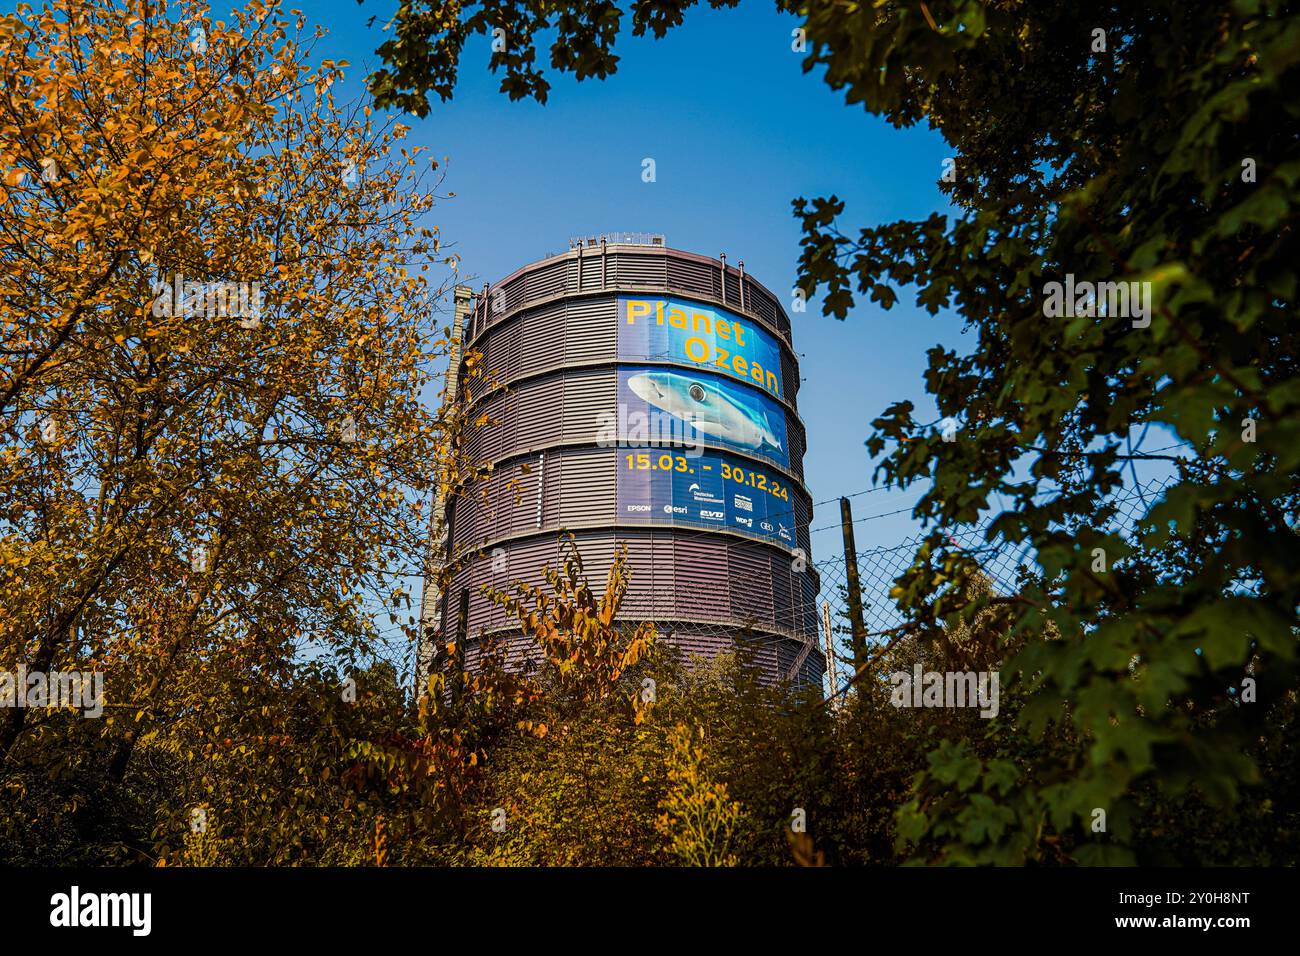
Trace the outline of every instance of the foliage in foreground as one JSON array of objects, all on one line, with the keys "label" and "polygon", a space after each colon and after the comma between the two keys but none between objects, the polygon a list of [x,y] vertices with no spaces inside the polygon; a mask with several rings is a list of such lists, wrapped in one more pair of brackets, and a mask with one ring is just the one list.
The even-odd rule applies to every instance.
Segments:
[{"label": "foliage in foreground", "polygon": [[[829,706],[817,694],[764,685],[743,649],[708,662],[676,662],[644,628],[619,628],[615,622],[626,580],[617,561],[602,593],[590,587],[570,546],[561,594],[532,592],[555,615],[605,607],[611,619],[595,631],[543,631],[531,673],[508,672],[491,652],[474,675],[447,667],[432,675],[431,692],[413,703],[386,663],[347,678],[305,665],[264,687],[214,687],[229,704],[148,738],[122,781],[94,772],[112,756],[104,741],[71,716],[60,727],[79,762],[60,775],[35,762],[12,769],[0,823],[8,835],[0,860],[10,863],[129,863],[185,865],[750,865],[976,862],[952,849],[1016,824],[998,806],[988,788],[1035,775],[1052,760],[1078,760],[1082,741],[1070,735],[1038,742],[1017,727],[1023,698],[1005,694],[998,718],[986,721],[973,710],[896,708],[888,674],[921,665],[940,670],[988,664],[1009,651],[1007,631],[994,621],[935,639],[913,634],[879,650],[878,666],[840,709]],[[1296,863],[1300,861],[1294,747],[1296,704],[1293,694],[1275,707],[1251,755],[1271,772],[1231,814],[1218,811],[1194,792],[1179,801],[1145,788],[1129,842],[1140,862],[1196,864]],[[1046,864],[1088,863],[1112,836],[1047,820],[1034,838],[1052,849]],[[635,647],[636,663],[610,670]]]}]

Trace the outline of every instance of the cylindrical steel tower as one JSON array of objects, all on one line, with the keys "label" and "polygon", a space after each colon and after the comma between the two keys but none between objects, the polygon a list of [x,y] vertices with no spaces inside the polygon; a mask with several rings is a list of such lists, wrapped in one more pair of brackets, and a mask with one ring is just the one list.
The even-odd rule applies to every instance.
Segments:
[{"label": "cylindrical steel tower", "polygon": [[662,238],[622,236],[575,240],[568,251],[522,268],[477,296],[464,331],[465,351],[479,353],[481,375],[459,377],[470,418],[486,421],[465,437],[466,452],[490,468],[490,478],[451,497],[448,510],[450,553],[461,561],[441,606],[440,632],[462,638],[471,667],[478,638],[487,633],[510,642],[513,622],[483,596],[483,586],[507,589],[515,579],[541,583],[544,564],[558,565],[560,532],[573,532],[593,587],[601,588],[617,547],[627,545],[631,578],[622,620],[654,620],[663,639],[688,655],[710,656],[741,641],[751,645],[770,680],[820,684],[824,667],[815,601],[819,585],[808,554],[811,501],[801,478],[805,431],[794,404],[800,380],[788,318],[777,298],[737,265],[665,247]]}]

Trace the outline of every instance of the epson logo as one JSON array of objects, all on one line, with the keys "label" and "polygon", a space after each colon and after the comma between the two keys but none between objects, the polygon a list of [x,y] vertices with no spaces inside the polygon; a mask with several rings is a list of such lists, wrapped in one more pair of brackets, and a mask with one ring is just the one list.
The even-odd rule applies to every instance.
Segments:
[{"label": "epson logo", "polygon": [[131,927],[134,936],[149,936],[151,929],[151,893],[81,893],[78,886],[73,885],[69,893],[58,893],[51,897],[50,925],[54,927]]},{"label": "epson logo", "polygon": [[631,504],[627,506],[627,512],[648,512],[652,510],[651,505],[645,505]]}]

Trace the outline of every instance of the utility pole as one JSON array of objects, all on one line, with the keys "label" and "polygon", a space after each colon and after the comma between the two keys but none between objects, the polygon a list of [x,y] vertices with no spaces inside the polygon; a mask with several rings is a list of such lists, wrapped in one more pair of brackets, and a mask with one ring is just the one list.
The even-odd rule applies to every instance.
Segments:
[{"label": "utility pole", "polygon": [[[426,692],[429,673],[437,655],[445,597],[439,584],[439,579],[446,562],[450,531],[446,518],[448,496],[452,492],[440,474],[430,521],[429,552],[422,590],[420,631],[417,646],[415,689],[417,698]],[[472,292],[469,286],[457,285],[454,291],[454,314],[447,375],[443,396],[444,404],[455,404],[459,398],[459,381],[465,324],[472,307]],[[483,304],[487,308],[487,299],[484,295]]]},{"label": "utility pole", "polygon": [[830,689],[830,697],[833,708],[838,708],[841,702],[836,696],[840,690],[837,663],[834,647],[831,612],[829,601],[822,601],[822,620],[824,632],[825,652]]},{"label": "utility pole", "polygon": [[840,503],[848,592],[848,607],[850,619],[852,656],[855,676],[861,672],[867,662],[866,630],[864,621],[860,582],[856,556],[851,506],[850,499],[841,496]]}]

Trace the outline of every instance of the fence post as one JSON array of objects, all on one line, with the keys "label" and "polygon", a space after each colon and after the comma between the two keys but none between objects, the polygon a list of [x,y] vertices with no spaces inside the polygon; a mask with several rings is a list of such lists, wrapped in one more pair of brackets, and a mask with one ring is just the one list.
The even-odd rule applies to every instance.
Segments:
[{"label": "fence post", "polygon": [[851,506],[850,499],[841,496],[840,505],[848,591],[848,609],[850,618],[852,655],[855,675],[861,672],[867,661],[866,629],[864,621],[860,582],[856,556]]},{"label": "fence post", "polygon": [[822,619],[826,652],[826,662],[830,688],[830,697],[833,708],[838,707],[840,703],[836,697],[839,691],[839,681],[836,657],[834,645],[832,621],[829,601],[822,601]]}]

